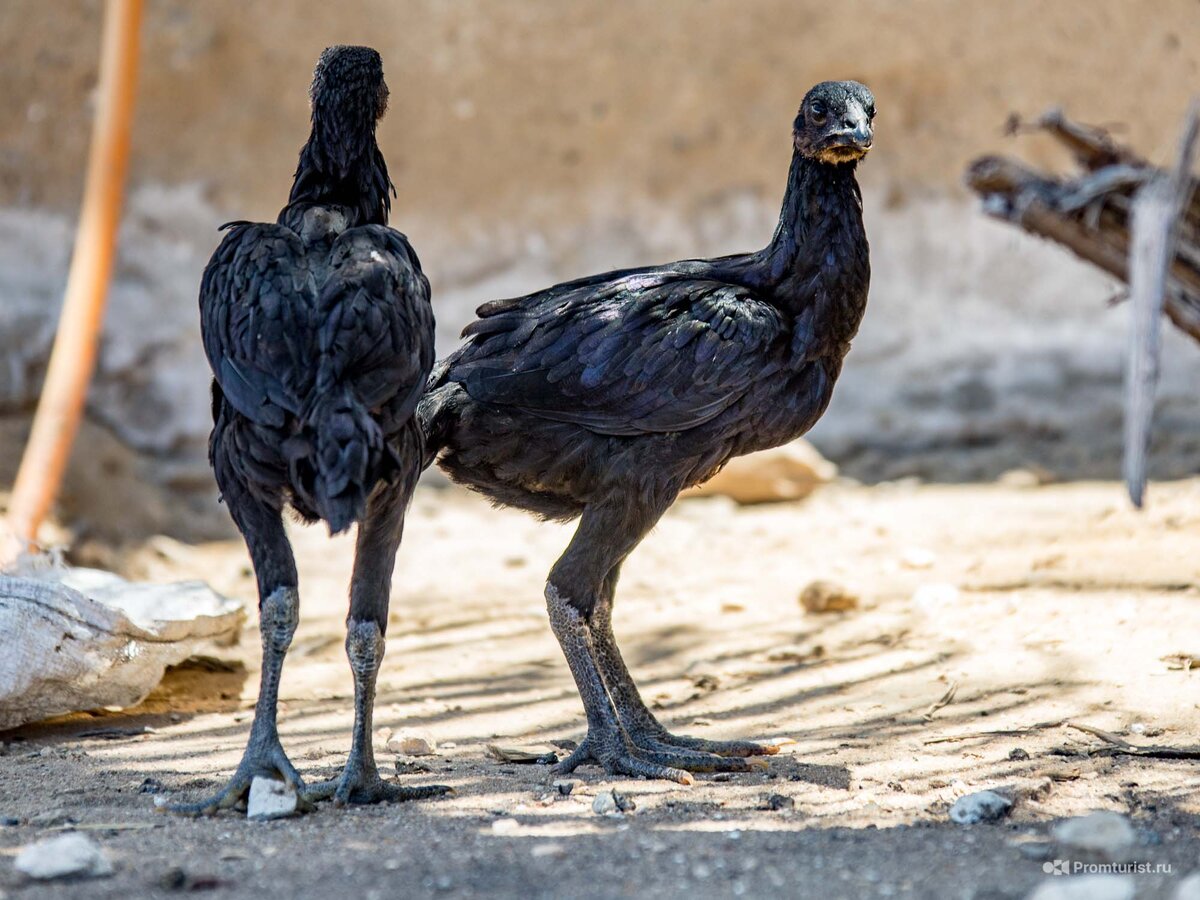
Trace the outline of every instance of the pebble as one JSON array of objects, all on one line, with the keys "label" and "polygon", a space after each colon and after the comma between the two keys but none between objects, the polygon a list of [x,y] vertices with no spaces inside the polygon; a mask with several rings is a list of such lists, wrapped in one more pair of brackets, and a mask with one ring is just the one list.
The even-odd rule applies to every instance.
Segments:
[{"label": "pebble", "polygon": [[437,749],[437,743],[429,733],[406,730],[402,730],[388,739],[385,747],[390,751],[409,756],[426,756],[435,754]]},{"label": "pebble", "polygon": [[957,824],[966,825],[996,821],[1005,816],[1013,806],[1012,800],[993,791],[985,790],[961,797],[950,807],[949,818]]},{"label": "pebble", "polygon": [[803,589],[800,598],[800,603],[807,612],[814,613],[842,612],[857,609],[859,605],[859,597],[853,591],[838,583],[825,580],[812,581]]},{"label": "pebble", "polygon": [[1051,880],[1045,881],[1029,895],[1028,900],[1133,900],[1136,892],[1135,880],[1132,876],[1120,875],[1070,875],[1068,876],[1055,876]]},{"label": "pebble", "polygon": [[1051,834],[1060,846],[1084,855],[1110,862],[1124,862],[1136,840],[1135,830],[1125,816],[1109,811],[1100,811],[1082,817],[1070,819],[1055,825],[1051,830]]},{"label": "pebble", "polygon": [[112,874],[113,866],[100,846],[87,836],[77,832],[69,832],[22,847],[15,861],[15,869],[33,879],[46,880],[68,877],[104,877]]},{"label": "pebble", "polygon": [[581,784],[581,781],[577,779],[556,779],[552,785],[556,790],[558,794],[565,797],[571,795],[575,788]]},{"label": "pebble", "polygon": [[551,765],[557,762],[557,754],[554,747],[548,745],[520,746],[508,746],[496,744],[487,744],[487,751],[494,758],[502,762],[521,764],[536,764]]},{"label": "pebble", "polygon": [[781,794],[770,794],[762,797],[757,809],[764,810],[777,811],[794,809],[795,803],[794,798]]},{"label": "pebble", "polygon": [[288,785],[282,781],[256,776],[252,781],[247,804],[247,818],[261,821],[288,817],[296,812],[298,801],[295,791]]},{"label": "pebble", "polygon": [[601,791],[593,800],[592,807],[594,813],[598,815],[617,815],[635,810],[637,805],[632,799],[613,790]]},{"label": "pebble", "polygon": [[1009,761],[1025,761],[1030,759],[1030,754],[1022,748],[1015,748],[1009,752],[1008,757]]},{"label": "pebble", "polygon": [[491,831],[495,834],[501,835],[508,834],[513,834],[519,831],[521,826],[518,820],[506,817],[494,820],[491,824]]}]

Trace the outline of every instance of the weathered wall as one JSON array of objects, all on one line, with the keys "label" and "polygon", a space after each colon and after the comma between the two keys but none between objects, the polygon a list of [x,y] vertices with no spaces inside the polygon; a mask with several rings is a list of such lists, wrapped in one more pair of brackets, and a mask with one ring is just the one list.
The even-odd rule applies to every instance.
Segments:
[{"label": "weathered wall", "polygon": [[[393,106],[381,129],[406,220],[465,235],[515,228],[554,227],[642,202],[689,205],[734,187],[775,196],[787,158],[790,118],[805,88],[826,77],[856,77],[878,94],[880,140],[870,167],[871,179],[901,193],[953,186],[969,157],[996,144],[1005,115],[1058,103],[1086,120],[1127,123],[1149,151],[1165,150],[1200,72],[1200,10],[1194,0],[963,3],[958,0],[854,0],[630,0],[557,3],[550,0],[344,0],[334,3],[275,0],[149,0],[145,35],[145,61],[135,142],[134,183],[201,181],[213,190],[220,206],[262,217],[275,211],[306,131],[306,85],[319,49],[330,43],[370,43],[383,52]],[[47,204],[69,211],[78,197],[90,115],[100,4],[92,0],[7,0],[0,9],[0,202]]]},{"label": "weathered wall", "polygon": [[[1081,120],[1125,126],[1123,135],[1156,159],[1169,155],[1188,96],[1200,88],[1200,9],[1193,0],[1135,4],[1119,0],[969,4],[946,0],[585,2],[442,0],[318,3],[149,0],[129,211],[100,372],[88,409],[96,434],[74,461],[67,510],[99,524],[110,520],[113,492],[126,497],[144,480],[168,489],[146,502],[152,527],[199,534],[216,525],[205,466],[206,380],[195,320],[195,287],[221,221],[231,217],[272,217],[285,195],[307,124],[307,84],[316,55],[329,42],[371,43],[383,53],[393,101],[380,135],[399,192],[394,223],[414,239],[433,281],[444,350],[476,303],[606,268],[747,249],[770,236],[790,151],[789,124],[802,92],[817,79],[851,76],[866,81],[878,96],[877,146],[862,169],[876,274],[868,318],[817,442],[858,476],[988,477],[1014,464],[1037,463],[1070,477],[1116,474],[1123,315],[1103,309],[1113,285],[1060,253],[983,220],[958,186],[964,164],[977,153],[1013,147],[1001,132],[1006,116],[1062,105]],[[90,123],[100,9],[98,2],[8,0],[0,9],[0,410],[0,484],[11,474],[23,424],[35,397],[62,286]],[[1200,352],[1181,341],[1170,341],[1156,472],[1179,475],[1200,465]],[[1037,138],[1023,138],[1019,150],[1042,162],[1054,151]]]}]

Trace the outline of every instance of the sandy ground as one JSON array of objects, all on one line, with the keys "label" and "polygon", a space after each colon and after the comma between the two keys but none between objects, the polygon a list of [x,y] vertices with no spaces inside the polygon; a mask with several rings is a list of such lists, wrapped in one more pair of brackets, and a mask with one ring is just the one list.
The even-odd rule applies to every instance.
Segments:
[{"label": "sandy ground", "polygon": [[[722,498],[681,502],[629,562],[618,599],[615,626],[645,693],[675,729],[706,736],[790,739],[762,773],[699,777],[693,787],[613,778],[587,767],[571,797],[555,797],[545,766],[501,764],[488,757],[487,744],[526,745],[581,738],[581,706],[545,620],[541,582],[569,533],[452,490],[419,492],[401,557],[377,712],[378,728],[423,728],[442,746],[402,781],[450,783],[458,794],[434,801],[352,810],[325,808],[299,819],[256,824],[234,814],[191,822],[153,813],[151,793],[191,798],[217,788],[239,758],[257,685],[257,638],[253,627],[227,656],[245,669],[180,668],[138,709],[67,719],[0,735],[0,816],[18,821],[0,829],[0,892],[12,898],[157,896],[179,885],[227,896],[711,897],[715,896],[1021,898],[1046,878],[1037,845],[1060,818],[1108,808],[1129,815],[1139,832],[1138,861],[1170,864],[1172,873],[1138,876],[1138,897],[1167,898],[1200,857],[1200,763],[1092,754],[1103,742],[1067,724],[1083,723],[1143,743],[1194,745],[1200,717],[1195,678],[1176,661],[1200,653],[1200,479],[1154,486],[1148,513],[1135,515],[1115,484],[829,487],[805,503],[739,509]],[[309,778],[332,775],[349,745],[350,679],[340,644],[352,543],[299,527],[293,532],[302,571],[302,620],[284,676],[281,730],[286,748]],[[16,848],[68,822],[87,828],[117,862],[114,877],[67,887],[24,884],[11,867]],[[159,539],[123,560],[125,571],[156,580],[201,576],[224,592],[253,599],[244,549],[231,542],[190,547]],[[1007,784],[1022,796],[1010,817],[996,825],[951,825],[947,806],[964,793]],[[862,597],[857,611],[814,616],[796,602],[804,586],[817,577],[841,582]],[[595,815],[590,804],[597,792],[614,787],[637,802],[636,811],[615,819]],[[792,809],[759,809],[769,793],[793,799]],[[391,773],[395,754],[381,751],[381,764]]]}]

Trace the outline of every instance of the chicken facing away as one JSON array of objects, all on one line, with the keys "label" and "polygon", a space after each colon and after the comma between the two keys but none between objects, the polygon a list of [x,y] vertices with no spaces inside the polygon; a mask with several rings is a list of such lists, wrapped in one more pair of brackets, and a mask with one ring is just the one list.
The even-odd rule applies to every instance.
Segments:
[{"label": "chicken facing away", "polygon": [[580,518],[576,533],[549,575],[545,591],[550,621],[580,692],[587,718],[587,736],[558,769],[565,773],[590,760],[615,773],[690,782],[692,771],[739,771],[750,767],[745,757],[776,752],[777,748],[745,741],[713,741],[673,735],[648,711],[622,658],[611,628],[612,604],[621,565],[684,488],[705,481],[732,457],[783,444],[807,432],[823,414],[867,302],[870,263],[855,168],[873,142],[874,99],[868,88],[855,82],[824,82],[807,92],[793,125],[794,151],[779,223],[770,244],[760,252],[606,273],[482,307],[464,333],[467,342],[437,366],[419,412],[427,434],[427,463],[435,457],[451,478],[495,500],[552,519]]},{"label": "chicken facing away", "polygon": [[[387,227],[392,185],[375,138],[376,122],[385,112],[388,94],[378,53],[366,47],[330,47],[320,55],[311,89],[312,133],[302,150],[289,201],[274,224],[233,222],[205,270],[199,294],[203,343],[214,377],[210,458],[222,497],[247,544],[257,578],[263,655],[261,686],[248,745],[231,782],[211,799],[171,809],[193,815],[240,804],[255,776],[281,777],[294,786],[304,803],[332,797],[338,802],[371,802],[432,796],[449,790],[439,786],[407,788],[383,782],[374,761],[371,729],[376,678],[383,654],[391,578],[406,511],[421,468],[423,444],[415,412],[434,360],[434,324],[428,283],[405,236]],[[342,775],[332,782],[306,787],[282,748],[275,723],[280,671],[299,618],[298,573],[282,519],[288,504],[307,522],[325,521],[333,534],[359,524],[345,643],[355,683],[355,718],[351,752]]]}]

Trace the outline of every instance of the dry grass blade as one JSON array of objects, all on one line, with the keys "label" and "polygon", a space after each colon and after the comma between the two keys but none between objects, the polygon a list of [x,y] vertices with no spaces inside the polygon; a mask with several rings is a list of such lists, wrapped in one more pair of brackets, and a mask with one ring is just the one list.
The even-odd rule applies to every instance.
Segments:
[{"label": "dry grass blade", "polygon": [[959,685],[956,681],[951,683],[949,687],[941,698],[929,707],[923,715],[924,721],[930,721],[936,712],[952,703],[958,690]]},{"label": "dry grass blade", "polygon": [[1064,724],[1063,719],[1051,722],[1044,722],[1021,728],[1007,729],[996,729],[971,732],[928,739],[922,743],[927,746],[945,743],[953,743],[971,740],[998,737],[1016,737],[1028,735],[1041,730],[1060,727]]}]

